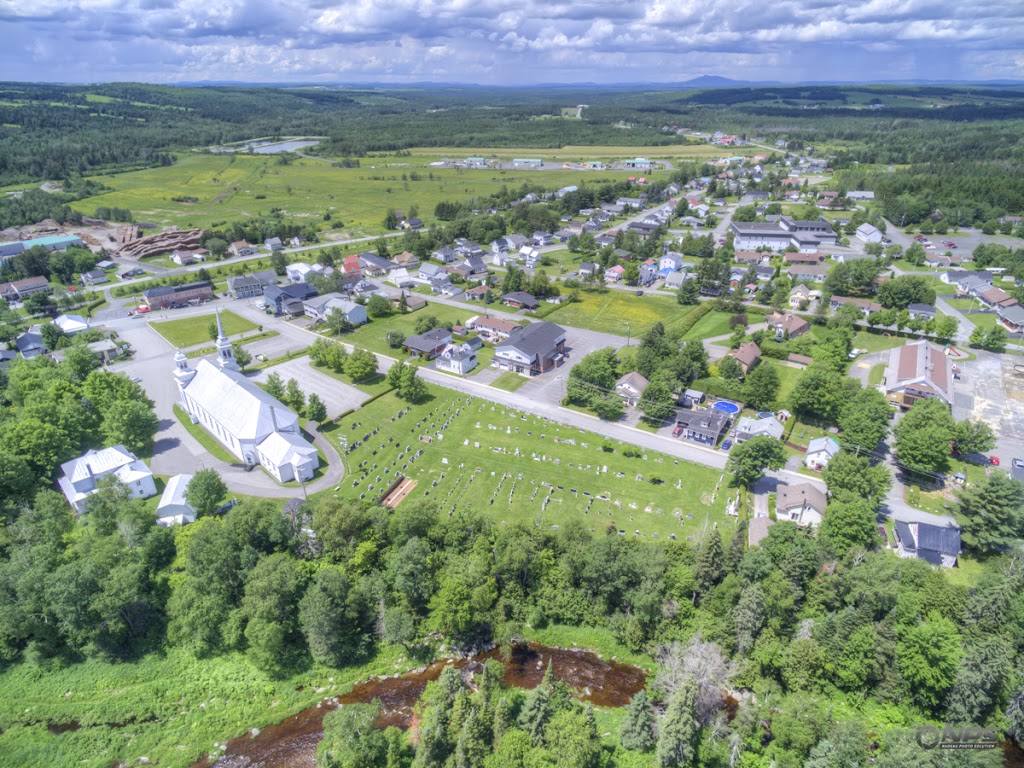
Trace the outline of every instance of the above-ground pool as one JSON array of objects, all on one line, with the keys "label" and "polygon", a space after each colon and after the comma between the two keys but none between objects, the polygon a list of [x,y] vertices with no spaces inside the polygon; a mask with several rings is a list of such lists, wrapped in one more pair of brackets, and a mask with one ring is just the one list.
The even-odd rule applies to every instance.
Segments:
[{"label": "above-ground pool", "polygon": [[740,409],[739,406],[731,402],[725,401],[718,401],[713,404],[713,408],[728,414],[734,414],[738,413]]},{"label": "above-ground pool", "polygon": [[762,411],[757,413],[758,418],[761,419],[773,418],[775,413],[766,411]]}]

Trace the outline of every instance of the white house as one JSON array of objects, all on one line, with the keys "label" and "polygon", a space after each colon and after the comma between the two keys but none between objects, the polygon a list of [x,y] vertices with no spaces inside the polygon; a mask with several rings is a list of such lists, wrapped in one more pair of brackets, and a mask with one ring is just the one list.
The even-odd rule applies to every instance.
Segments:
[{"label": "white house", "polygon": [[623,399],[626,405],[631,406],[636,406],[642,395],[649,385],[649,380],[639,373],[634,371],[623,376],[618,380],[615,386],[616,393]]},{"label": "white house", "polygon": [[63,314],[54,319],[53,323],[59,327],[64,334],[70,336],[90,329],[90,324],[88,320],[81,315]]},{"label": "white house", "polygon": [[435,368],[460,375],[465,375],[476,367],[478,363],[476,352],[469,344],[448,344],[435,360]]},{"label": "white house", "polygon": [[162,526],[179,525],[194,522],[196,518],[195,509],[185,501],[185,493],[189,484],[193,478],[193,474],[180,474],[169,478],[156,509],[157,523]]},{"label": "white house", "polygon": [[762,418],[741,417],[737,423],[735,442],[739,444],[759,435],[765,435],[777,439],[781,439],[784,432],[784,426],[774,417]]},{"label": "white house", "polygon": [[534,246],[525,246],[520,250],[520,254],[523,258],[526,265],[527,266],[532,268],[540,265],[542,261],[542,251],[538,248]]},{"label": "white house", "polygon": [[307,300],[303,302],[304,314],[315,321],[322,322],[336,309],[343,313],[346,320],[354,326],[365,324],[368,320],[367,312],[365,307],[348,299],[339,293],[330,293]]},{"label": "white house", "polygon": [[152,472],[146,465],[121,444],[99,450],[90,450],[78,458],[62,464],[62,477],[58,479],[58,484],[70,504],[80,513],[85,512],[88,497],[97,491],[97,483],[100,478],[107,476],[113,476],[126,486],[133,498],[148,498],[156,494],[156,488]]},{"label": "white house", "polygon": [[832,437],[821,437],[813,439],[809,442],[807,451],[804,462],[805,466],[815,470],[822,470],[826,467],[833,457],[839,453],[841,449],[838,443]]},{"label": "white house", "polygon": [[874,226],[865,222],[858,227],[856,231],[856,237],[864,243],[880,243],[882,239],[882,234],[880,230]]},{"label": "white house", "polygon": [[658,264],[658,269],[660,270],[664,269],[679,270],[682,261],[680,253],[669,252],[660,257]]},{"label": "white house", "polygon": [[801,483],[790,486],[780,486],[777,491],[776,510],[776,516],[779,521],[787,520],[797,523],[798,527],[816,526],[820,524],[826,508],[827,500],[824,492],[809,483]]},{"label": "white house", "polygon": [[195,370],[190,369],[186,356],[180,350],[175,356],[175,376],[181,404],[193,423],[199,423],[242,462],[248,465],[261,465],[280,482],[311,479],[319,464],[316,449],[302,437],[297,414],[238,372],[231,345],[223,333],[218,315],[219,334],[216,341],[218,365],[201,359]]},{"label": "white house", "polygon": [[312,265],[302,262],[298,262],[290,264],[286,267],[286,274],[289,280],[293,283],[307,282],[307,278],[315,271]]}]

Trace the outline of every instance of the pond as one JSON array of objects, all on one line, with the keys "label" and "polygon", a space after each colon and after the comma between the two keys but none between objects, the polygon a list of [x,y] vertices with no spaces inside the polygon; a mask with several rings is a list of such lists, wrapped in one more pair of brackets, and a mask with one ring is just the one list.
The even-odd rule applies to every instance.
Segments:
[{"label": "pond", "polygon": [[[602,707],[623,707],[646,684],[646,672],[640,668],[602,659],[591,651],[557,648],[531,644],[516,647],[510,660],[504,661],[496,649],[470,658],[454,661],[455,667],[472,672],[479,671],[484,661],[495,658],[505,665],[504,681],[507,686],[531,689],[539,685],[550,662],[555,677],[576,689],[584,699]],[[317,742],[321,739],[323,717],[334,708],[333,702],[323,701],[278,723],[261,729],[257,736],[244,735],[229,741],[224,755],[214,762],[204,759],[194,764],[196,768],[314,768]],[[412,720],[412,708],[430,681],[437,679],[448,662],[438,662],[423,669],[400,676],[373,680],[356,685],[350,692],[337,698],[341,704],[366,703],[379,700],[384,713],[382,724],[408,728]]]}]

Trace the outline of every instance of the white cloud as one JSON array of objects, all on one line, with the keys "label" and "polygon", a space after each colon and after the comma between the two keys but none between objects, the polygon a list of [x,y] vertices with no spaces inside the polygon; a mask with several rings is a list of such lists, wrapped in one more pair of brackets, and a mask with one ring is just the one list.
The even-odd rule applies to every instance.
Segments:
[{"label": "white cloud", "polygon": [[745,79],[811,80],[904,77],[929,77],[929,57],[942,56],[945,72],[952,60],[964,69],[955,76],[965,79],[1020,76],[1024,23],[1019,0],[998,0],[969,6],[949,0],[877,0],[836,6],[831,0],[720,0],[585,0],[581,2],[515,0],[218,0],[0,0],[0,68],[9,79],[61,80],[138,79],[169,81],[180,79],[303,80],[372,79],[386,74],[390,79],[484,80],[508,84],[584,80],[599,82],[678,80],[707,72]]}]

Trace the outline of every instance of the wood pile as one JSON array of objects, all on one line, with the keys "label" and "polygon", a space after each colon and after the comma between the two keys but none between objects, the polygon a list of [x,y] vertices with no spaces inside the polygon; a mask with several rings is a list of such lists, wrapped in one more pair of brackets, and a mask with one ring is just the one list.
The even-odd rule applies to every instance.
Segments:
[{"label": "wood pile", "polygon": [[120,249],[120,255],[124,257],[139,259],[172,252],[176,250],[194,250],[201,247],[203,230],[199,229],[180,231],[168,231],[132,240],[123,244]]}]

